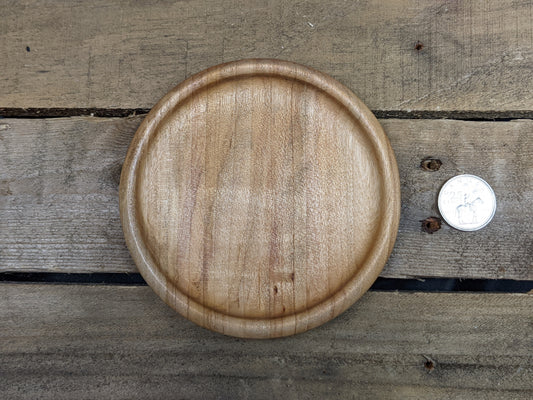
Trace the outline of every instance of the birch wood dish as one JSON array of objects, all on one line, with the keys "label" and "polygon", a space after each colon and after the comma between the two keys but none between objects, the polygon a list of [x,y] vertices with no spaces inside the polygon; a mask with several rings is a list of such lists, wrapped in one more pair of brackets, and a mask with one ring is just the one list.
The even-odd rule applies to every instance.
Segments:
[{"label": "birch wood dish", "polygon": [[122,172],[120,188],[120,211],[127,244],[143,277],[164,301],[188,319],[204,327],[229,335],[251,338],[273,338],[302,332],[328,321],[347,309],[370,287],[381,271],[394,245],[400,214],[400,195],[397,165],[387,138],[374,116],[352,92],[329,76],[303,66],[284,61],[256,59],[227,63],[210,68],[188,79],[169,92],[149,113],[137,131],[129,149]]}]

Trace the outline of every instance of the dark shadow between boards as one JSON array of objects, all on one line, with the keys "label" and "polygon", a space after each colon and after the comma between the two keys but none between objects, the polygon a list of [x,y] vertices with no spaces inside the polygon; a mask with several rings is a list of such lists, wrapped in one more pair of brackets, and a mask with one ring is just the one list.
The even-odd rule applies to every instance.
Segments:
[{"label": "dark shadow between boards", "polygon": [[[490,292],[513,293],[526,293],[533,290],[533,281],[524,281],[504,279],[500,280],[478,279],[427,278],[423,279],[411,279],[383,278],[379,277],[373,285],[370,290],[383,291],[406,291],[429,292]],[[73,284],[112,285],[130,285],[143,286],[147,284],[139,273],[134,273],[51,273],[34,273],[6,272],[0,274],[0,282],[19,283]]]}]

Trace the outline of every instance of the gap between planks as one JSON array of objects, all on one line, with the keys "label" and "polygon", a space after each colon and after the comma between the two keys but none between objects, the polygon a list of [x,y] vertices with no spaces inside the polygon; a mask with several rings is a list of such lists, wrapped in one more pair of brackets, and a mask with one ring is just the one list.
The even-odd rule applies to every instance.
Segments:
[{"label": "gap between planks", "polygon": [[[373,114],[380,119],[443,119],[473,121],[509,121],[517,119],[533,119],[533,111],[512,110],[504,111],[470,111],[466,110],[446,111],[416,110],[418,111],[386,110],[372,110]],[[88,117],[117,118],[139,116],[147,114],[151,109],[145,108],[129,109],[111,108],[58,108],[0,108],[0,118],[53,118],[76,117]]]}]

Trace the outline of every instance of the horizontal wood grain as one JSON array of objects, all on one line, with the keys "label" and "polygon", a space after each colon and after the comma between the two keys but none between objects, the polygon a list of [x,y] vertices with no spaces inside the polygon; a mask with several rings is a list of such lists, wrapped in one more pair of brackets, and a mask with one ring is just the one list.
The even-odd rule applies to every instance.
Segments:
[{"label": "horizontal wood grain", "polygon": [[189,75],[221,62],[254,57],[278,58],[305,64],[332,75],[350,88],[372,109],[389,110],[467,110],[492,111],[533,109],[533,86],[532,5],[530,1],[492,1],[452,2],[437,0],[422,2],[410,0],[368,1],[242,1],[226,0],[134,2],[126,1],[25,1],[2,1],[0,36],[0,107],[54,107],[149,108],[172,87]]},{"label": "horizontal wood grain", "polygon": [[318,328],[289,338],[257,341],[232,338],[203,329],[183,318],[166,306],[149,287],[132,287],[2,284],[0,288],[0,391],[8,399],[31,398],[52,399],[75,398],[178,398],[197,399],[225,398],[290,399],[355,398],[406,399],[417,398],[529,399],[533,394],[533,374],[531,309],[533,305],[533,296],[522,294],[450,294],[370,292],[341,316]]},{"label": "horizontal wood grain", "polygon": [[[533,241],[530,224],[533,214],[530,204],[533,200],[533,121],[523,120],[504,122],[476,122],[441,120],[381,120],[382,124],[391,141],[399,166],[402,189],[402,213],[397,241],[391,257],[382,274],[386,277],[439,277],[533,279]],[[0,271],[71,272],[132,272],[136,270],[125,245],[118,212],[118,186],[121,168],[130,140],[143,117],[127,118],[2,119],[0,125]],[[438,213],[436,201],[439,188],[449,177],[466,172],[481,176],[491,184],[496,194],[498,206],[494,220],[485,228],[477,232],[459,232],[445,225],[432,235],[421,231],[421,220]],[[428,156],[438,157],[443,164],[435,173],[419,168],[421,160]]]}]

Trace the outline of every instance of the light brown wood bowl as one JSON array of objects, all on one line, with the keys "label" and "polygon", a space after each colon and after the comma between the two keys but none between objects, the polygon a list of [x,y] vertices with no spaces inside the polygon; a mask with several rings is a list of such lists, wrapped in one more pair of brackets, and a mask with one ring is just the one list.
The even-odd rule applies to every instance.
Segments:
[{"label": "light brown wood bowl", "polygon": [[129,149],[122,172],[120,188],[120,211],[127,244],[143,277],[164,301],[188,319],[204,327],[229,335],[251,338],[273,338],[302,332],[328,321],[347,309],[368,289],[380,273],[394,245],[400,214],[400,192],[397,165],[387,138],[375,117],[351,91],[329,76],[301,65],[278,60],[256,59],[227,63],[210,68],[188,79],[169,92],[149,113],[137,131]]}]

